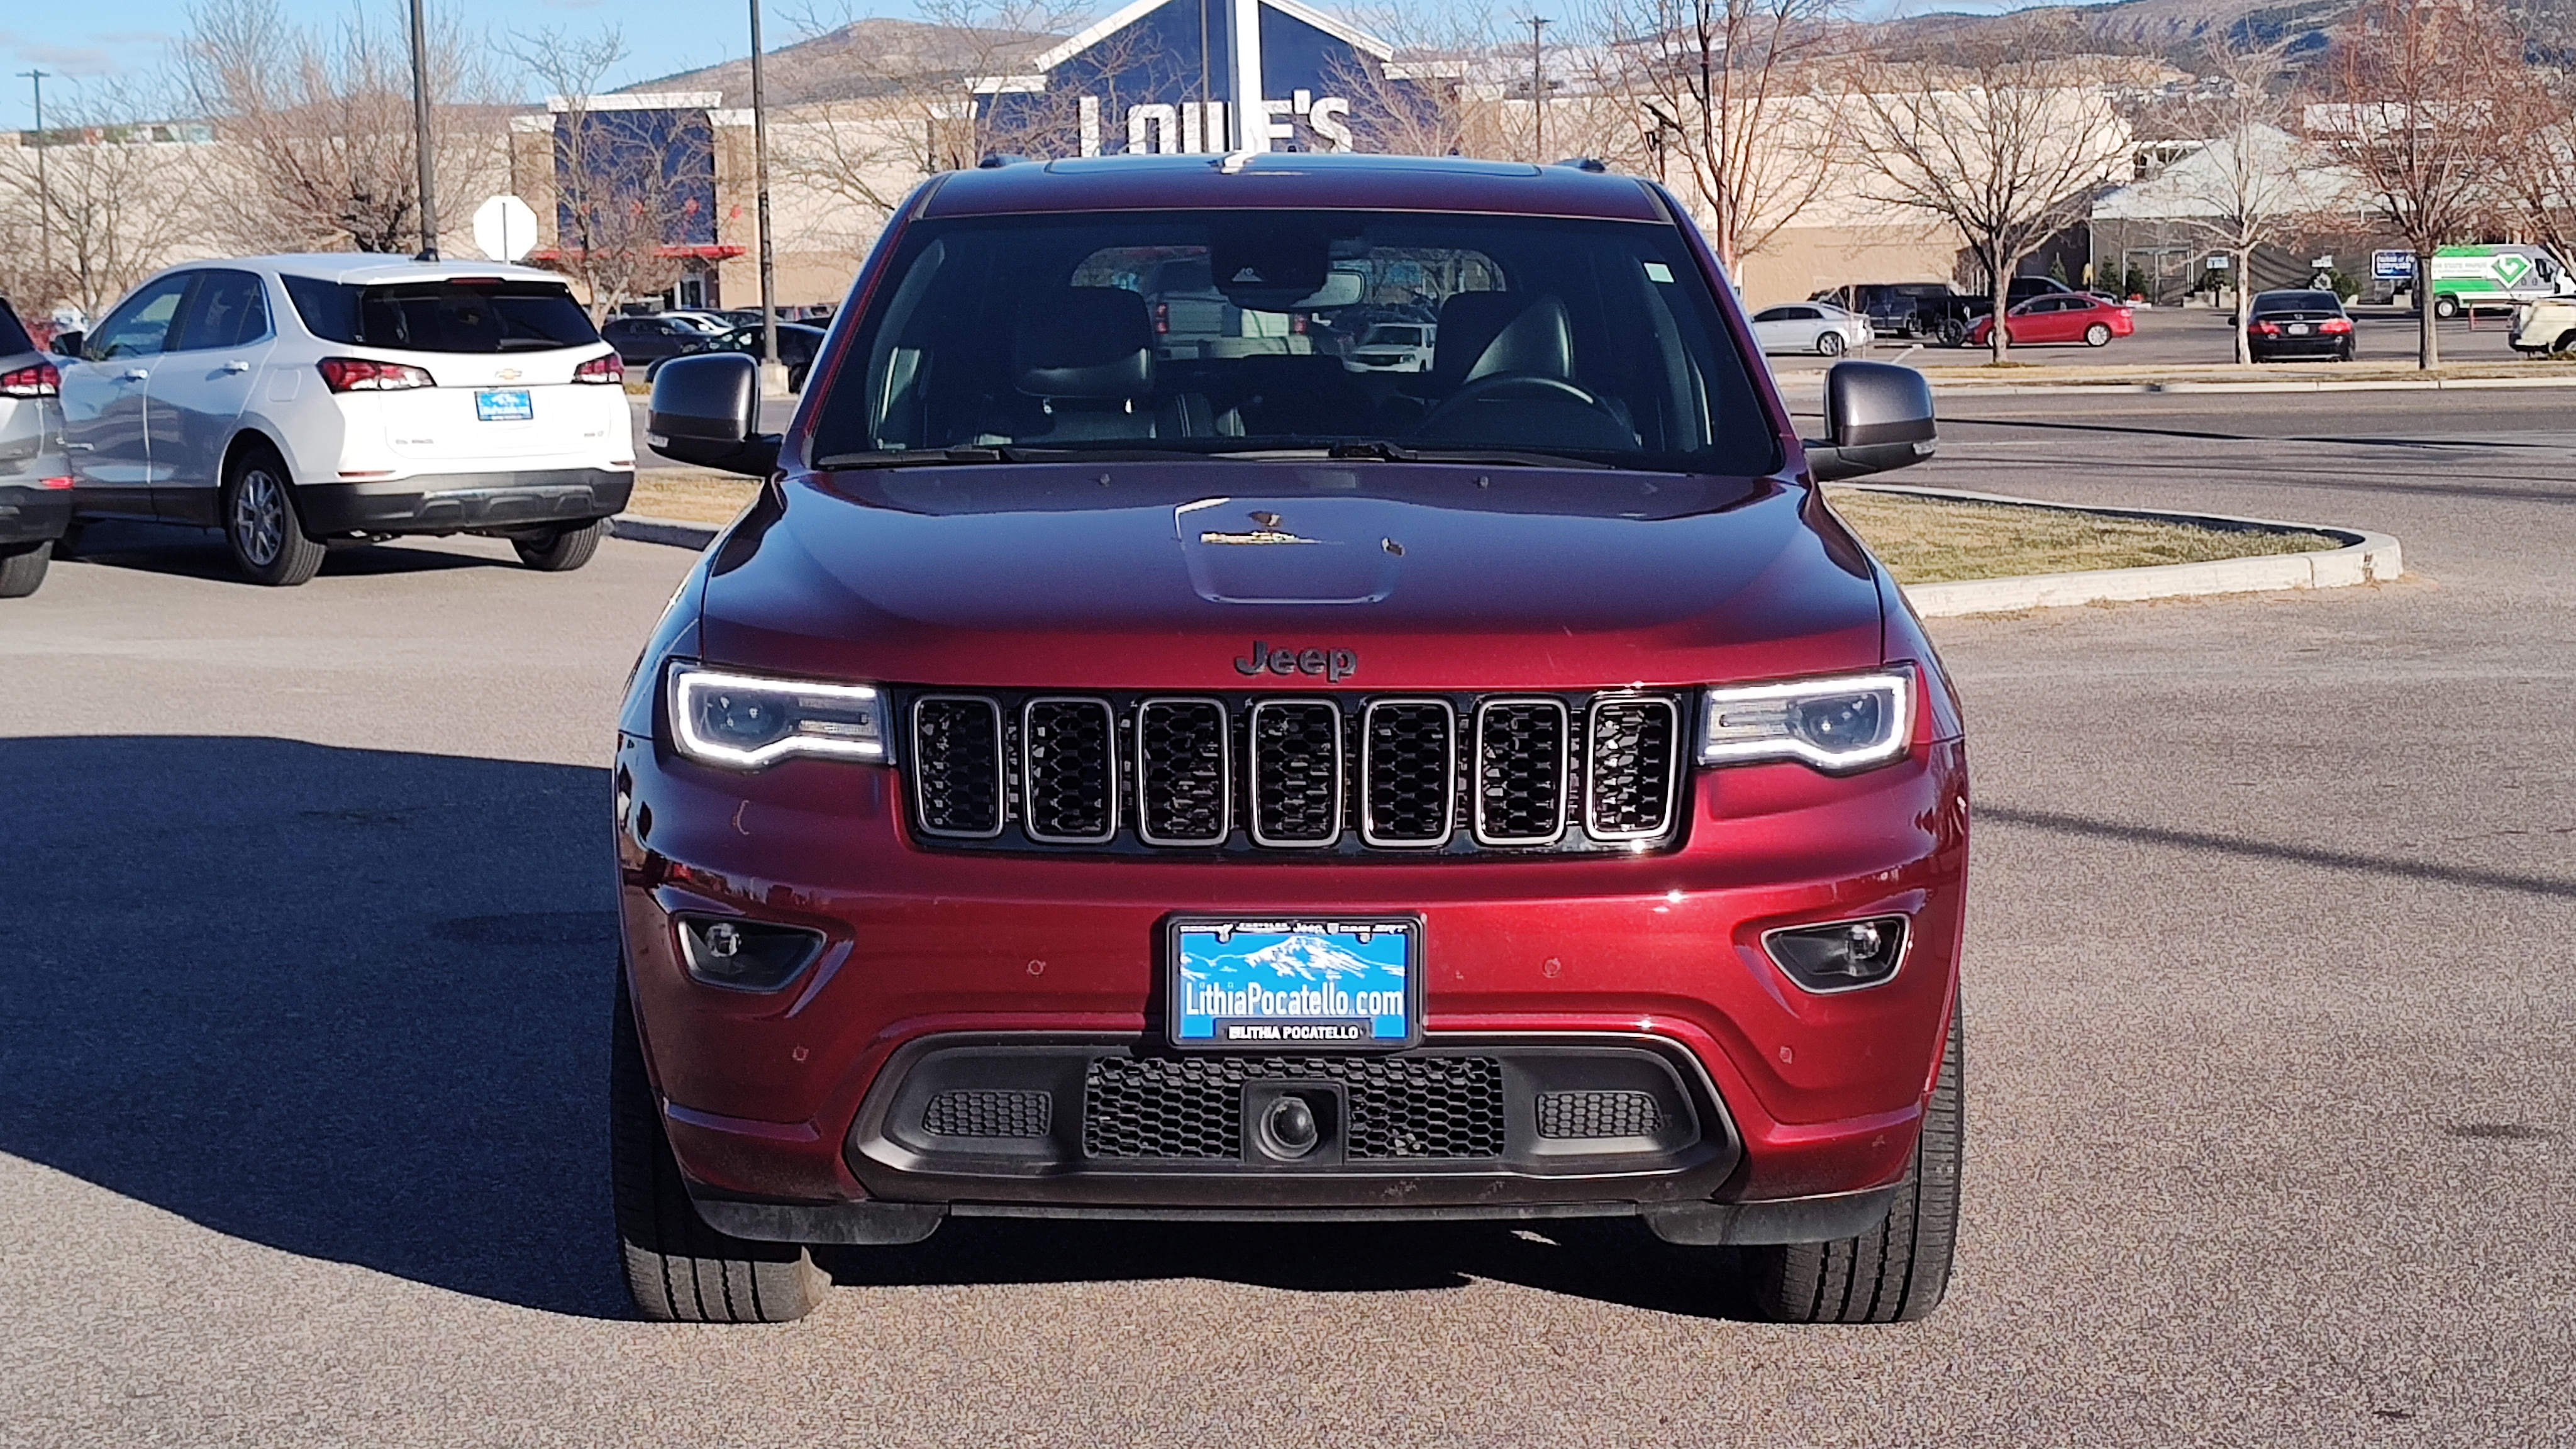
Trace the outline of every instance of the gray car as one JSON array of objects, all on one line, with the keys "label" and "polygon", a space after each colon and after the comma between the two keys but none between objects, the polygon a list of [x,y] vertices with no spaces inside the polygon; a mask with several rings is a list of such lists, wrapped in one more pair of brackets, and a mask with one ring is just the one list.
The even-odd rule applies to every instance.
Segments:
[{"label": "gray car", "polygon": [[54,359],[38,348],[4,298],[0,300],[0,598],[22,597],[34,592],[43,582],[56,541],[65,533],[72,515],[72,478],[63,453],[58,368]]}]

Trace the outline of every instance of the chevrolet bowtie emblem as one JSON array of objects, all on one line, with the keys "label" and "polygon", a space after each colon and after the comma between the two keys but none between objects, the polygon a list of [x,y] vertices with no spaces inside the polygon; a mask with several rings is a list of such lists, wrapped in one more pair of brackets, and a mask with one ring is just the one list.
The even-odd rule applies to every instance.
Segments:
[{"label": "chevrolet bowtie emblem", "polygon": [[513,368],[505,368],[498,371],[496,375],[499,381],[514,382],[520,379],[523,375],[520,370]]}]

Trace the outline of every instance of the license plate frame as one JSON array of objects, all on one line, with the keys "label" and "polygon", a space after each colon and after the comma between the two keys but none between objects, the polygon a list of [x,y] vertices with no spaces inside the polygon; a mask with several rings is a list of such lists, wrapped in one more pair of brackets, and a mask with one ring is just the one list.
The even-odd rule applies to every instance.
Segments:
[{"label": "license plate frame", "polygon": [[[1170,1046],[1187,1050],[1364,1053],[1403,1050],[1423,1040],[1424,931],[1419,913],[1323,913],[1302,914],[1173,915],[1162,923],[1158,975],[1165,1002],[1164,1029]],[[1391,1023],[1385,1010],[1361,1010],[1400,1002],[1402,1018]],[[1233,992],[1259,986],[1275,1000]],[[1335,955],[1354,959],[1356,967],[1333,961]]]},{"label": "license plate frame", "polygon": [[2304,336],[2310,334],[2311,328],[2307,323],[2290,323],[2286,329],[2288,335],[2297,336]]},{"label": "license plate frame", "polygon": [[484,422],[533,422],[533,400],[530,390],[523,388],[477,389],[474,398],[478,420]]}]

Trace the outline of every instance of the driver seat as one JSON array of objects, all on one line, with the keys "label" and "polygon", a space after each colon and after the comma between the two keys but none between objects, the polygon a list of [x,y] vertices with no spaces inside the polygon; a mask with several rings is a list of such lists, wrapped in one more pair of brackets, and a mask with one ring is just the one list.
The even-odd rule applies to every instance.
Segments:
[{"label": "driver seat", "polygon": [[1469,382],[1500,374],[1532,375],[1568,381],[1573,378],[1573,343],[1570,318],[1562,300],[1552,294],[1475,291],[1452,294],[1440,307],[1430,382],[1433,396],[1445,396]]}]

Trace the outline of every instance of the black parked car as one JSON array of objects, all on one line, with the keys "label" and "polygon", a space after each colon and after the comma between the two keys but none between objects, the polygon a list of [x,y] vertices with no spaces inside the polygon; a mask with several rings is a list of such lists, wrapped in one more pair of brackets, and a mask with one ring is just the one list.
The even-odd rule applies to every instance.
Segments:
[{"label": "black parked car", "polygon": [[[1868,316],[1874,332],[1882,336],[1927,337],[1951,347],[1962,346],[1976,321],[1992,310],[1991,298],[1982,294],[1964,294],[1941,282],[1908,282],[1888,284],[1860,284],[1815,292],[1808,300],[1834,303]],[[2008,282],[2009,304],[2015,306],[2044,295],[2075,292],[2073,288],[2047,277],[2019,276]]]},{"label": "black parked car", "polygon": [[[779,357],[787,369],[789,391],[801,391],[812,360],[826,334],[823,328],[806,324],[781,322],[777,325]],[[731,351],[758,357],[762,349],[762,328],[754,325],[739,328],[708,340],[697,350],[703,352]],[[648,381],[654,376],[664,358],[657,360],[645,369]]]},{"label": "black parked car", "polygon": [[2261,292],[2254,297],[2247,322],[2249,352],[2255,362],[2305,358],[2350,361],[2356,356],[2355,326],[2335,292],[2298,289]]},{"label": "black parked car", "polygon": [[665,318],[648,316],[618,316],[604,323],[599,330],[601,337],[615,346],[622,361],[629,367],[643,367],[670,357],[704,349],[711,339],[708,334]]}]

